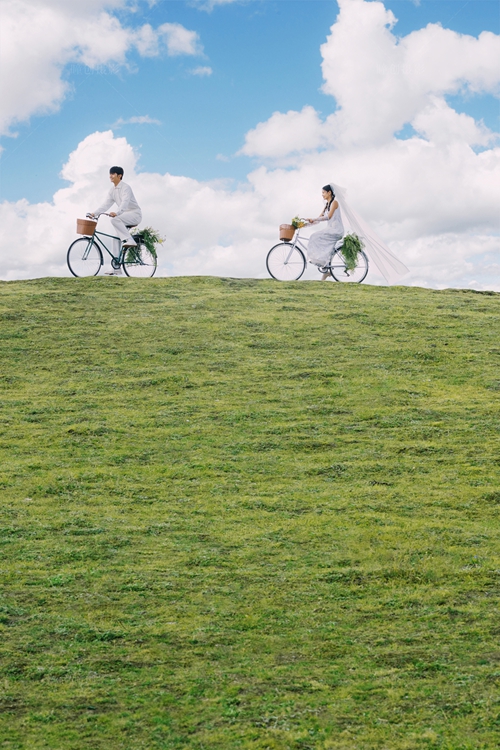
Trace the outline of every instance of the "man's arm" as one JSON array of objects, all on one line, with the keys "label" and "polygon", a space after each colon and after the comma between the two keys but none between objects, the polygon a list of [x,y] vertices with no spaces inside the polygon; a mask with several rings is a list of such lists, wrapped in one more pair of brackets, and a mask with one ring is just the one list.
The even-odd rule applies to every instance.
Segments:
[{"label": "man's arm", "polygon": [[113,205],[114,201],[113,194],[113,189],[111,189],[108,194],[107,198],[103,204],[92,213],[95,215],[99,215],[99,214],[107,212],[109,208]]}]

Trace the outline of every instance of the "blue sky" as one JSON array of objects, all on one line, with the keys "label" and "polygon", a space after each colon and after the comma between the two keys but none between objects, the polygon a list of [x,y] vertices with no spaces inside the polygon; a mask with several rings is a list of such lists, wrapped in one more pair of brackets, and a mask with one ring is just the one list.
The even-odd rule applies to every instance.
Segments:
[{"label": "blue sky", "polygon": [[[309,104],[325,117],[335,110],[335,99],[322,93],[321,48],[339,11],[334,0],[253,0],[218,5],[210,12],[183,0],[161,0],[150,7],[147,2],[139,3],[137,13],[118,13],[123,25],[177,23],[198,33],[204,53],[196,55],[145,57],[129,52],[127,66],[91,69],[79,63],[69,63],[62,74],[71,87],[56,112],[32,116],[30,121],[12,126],[18,137],[3,137],[1,200],[15,201],[24,198],[31,202],[50,201],[55,191],[66,184],[58,175],[70,152],[90,133],[111,128],[117,136],[123,136],[140,154],[138,171],[179,174],[199,180],[226,179],[241,183],[256,163],[249,156],[234,156],[244,143],[245,134],[276,111],[300,110]],[[485,30],[500,33],[499,1],[495,0],[421,0],[420,4],[409,0],[385,0],[384,4],[399,20],[393,31],[401,37],[430,23],[440,23],[446,28],[475,36]],[[500,129],[499,103],[492,95],[448,97],[457,112],[467,112],[496,132]],[[119,123],[143,115],[157,121],[149,124]],[[210,67],[212,75],[193,75],[193,69]]]}]

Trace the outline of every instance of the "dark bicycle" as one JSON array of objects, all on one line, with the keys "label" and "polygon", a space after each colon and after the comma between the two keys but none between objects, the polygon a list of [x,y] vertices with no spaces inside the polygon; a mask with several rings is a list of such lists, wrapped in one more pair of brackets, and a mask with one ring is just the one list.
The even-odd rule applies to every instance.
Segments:
[{"label": "dark bicycle", "polygon": [[[94,221],[88,214],[86,220],[77,220],[77,232],[83,236],[73,242],[70,246],[67,253],[67,264],[74,277],[89,277],[96,276],[102,268],[104,261],[103,251],[107,252],[111,259],[111,265],[114,271],[122,268],[127,276],[143,278],[151,277],[155,274],[157,266],[157,257],[145,246],[141,233],[131,234],[137,246],[123,247],[118,237],[96,230],[98,217]],[[105,236],[120,243],[120,252],[116,257],[103,240]],[[134,226],[128,226],[129,230]]]}]

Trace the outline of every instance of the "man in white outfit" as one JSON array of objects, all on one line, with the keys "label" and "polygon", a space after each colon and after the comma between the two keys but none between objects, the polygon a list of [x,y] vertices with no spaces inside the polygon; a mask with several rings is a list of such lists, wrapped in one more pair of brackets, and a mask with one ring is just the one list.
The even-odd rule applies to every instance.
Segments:
[{"label": "man in white outfit", "polygon": [[142,213],[130,186],[122,181],[124,172],[123,168],[116,166],[110,167],[110,179],[113,185],[109,192],[108,196],[104,203],[90,215],[96,216],[106,212],[115,203],[119,209],[115,212],[109,212],[109,216],[123,247],[127,247],[136,246],[136,243],[130,234],[128,227],[132,227],[138,225],[142,219]]}]

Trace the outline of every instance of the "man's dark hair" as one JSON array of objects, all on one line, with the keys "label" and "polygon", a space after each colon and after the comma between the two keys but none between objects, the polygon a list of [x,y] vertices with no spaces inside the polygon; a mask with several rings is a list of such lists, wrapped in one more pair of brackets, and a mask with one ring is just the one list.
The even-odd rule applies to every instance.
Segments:
[{"label": "man's dark hair", "polygon": [[110,174],[114,174],[121,175],[122,179],[123,178],[124,172],[123,168],[118,166],[112,166],[109,171]]}]

